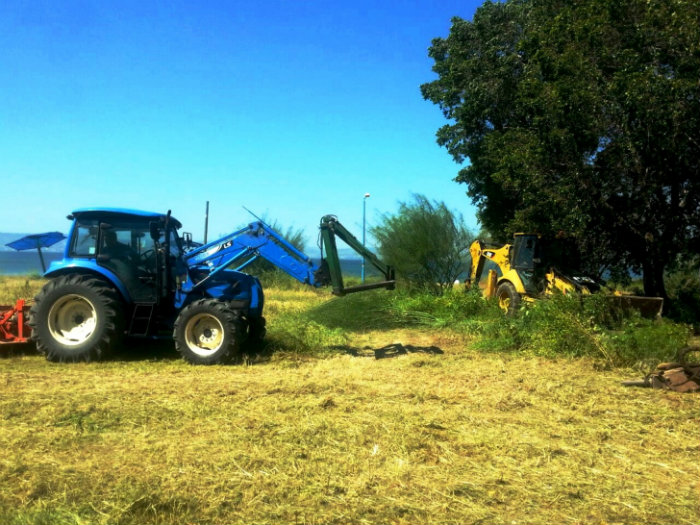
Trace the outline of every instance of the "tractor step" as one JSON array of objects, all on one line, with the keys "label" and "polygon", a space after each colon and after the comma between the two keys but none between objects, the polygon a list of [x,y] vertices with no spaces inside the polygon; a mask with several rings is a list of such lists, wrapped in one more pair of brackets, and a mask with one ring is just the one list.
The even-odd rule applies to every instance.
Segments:
[{"label": "tractor step", "polygon": [[155,307],[155,303],[135,303],[128,334],[132,336],[141,336],[145,337],[149,334]]}]

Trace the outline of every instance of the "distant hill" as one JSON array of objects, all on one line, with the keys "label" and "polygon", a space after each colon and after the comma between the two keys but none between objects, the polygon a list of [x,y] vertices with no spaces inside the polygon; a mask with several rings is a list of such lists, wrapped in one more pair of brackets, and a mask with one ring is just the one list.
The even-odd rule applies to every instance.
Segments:
[{"label": "distant hill", "polygon": [[[16,240],[27,235],[27,233],[6,233],[0,232],[0,251],[16,251],[11,248],[6,246],[6,244]],[[42,251],[49,252],[55,252],[62,253],[65,246],[65,240],[47,248],[42,249]]]}]

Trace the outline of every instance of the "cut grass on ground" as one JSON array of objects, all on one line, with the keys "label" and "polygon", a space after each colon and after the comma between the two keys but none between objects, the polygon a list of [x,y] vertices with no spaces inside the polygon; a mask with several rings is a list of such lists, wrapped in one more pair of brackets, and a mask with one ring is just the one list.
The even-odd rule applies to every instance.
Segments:
[{"label": "cut grass on ground", "polygon": [[[55,365],[30,352],[0,359],[0,448],[0,524],[236,523],[698,523],[700,482],[698,396],[620,386],[620,379],[639,377],[636,369],[597,370],[600,361],[479,353],[470,348],[471,337],[455,330],[406,327],[346,329],[303,318],[312,337],[289,342],[294,316],[329,299],[315,291],[269,290],[268,295],[270,341],[267,354],[250,365],[192,367],[179,360],[169,345],[154,353],[146,346],[125,350],[123,358],[103,363]],[[399,343],[409,350],[376,360],[373,349]],[[310,352],[315,337],[335,352]]]}]

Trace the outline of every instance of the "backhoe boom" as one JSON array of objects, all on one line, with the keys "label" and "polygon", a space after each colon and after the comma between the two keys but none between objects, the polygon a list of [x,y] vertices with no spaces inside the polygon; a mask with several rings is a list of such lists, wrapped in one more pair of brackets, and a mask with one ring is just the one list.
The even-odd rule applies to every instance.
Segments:
[{"label": "backhoe boom", "polygon": [[[341,296],[347,294],[379,288],[394,289],[395,285],[395,273],[392,267],[382,262],[340,223],[334,215],[326,215],[321,220],[320,228],[321,232],[322,247],[325,247],[327,263],[334,294]],[[344,286],[336,242],[337,236],[358,254],[371,263],[384,277],[383,281],[347,287]]]}]

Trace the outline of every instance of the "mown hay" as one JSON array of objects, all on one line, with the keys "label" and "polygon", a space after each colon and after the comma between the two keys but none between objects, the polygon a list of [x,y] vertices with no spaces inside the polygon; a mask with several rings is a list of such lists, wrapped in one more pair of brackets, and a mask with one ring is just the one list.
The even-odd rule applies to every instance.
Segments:
[{"label": "mown hay", "polygon": [[[700,437],[696,399],[688,395],[620,387],[619,380],[631,371],[596,372],[593,361],[483,355],[465,349],[459,337],[439,341],[444,354],[410,353],[387,359],[347,355],[302,361],[290,369],[285,358],[251,366],[193,367],[174,359],[89,364],[53,365],[33,356],[0,360],[0,381],[2,385],[0,445],[7,452],[0,461],[0,520],[4,523],[163,523],[299,522],[326,523],[464,523],[482,520],[495,523],[587,522],[698,523],[698,481],[697,444]],[[400,337],[404,343],[424,346],[429,334],[406,331],[365,333],[362,343],[381,347]]]},{"label": "mown hay", "polygon": [[[334,327],[304,317],[305,308],[326,304],[327,296],[269,289],[270,338],[280,346],[265,357],[235,366],[193,367],[177,359],[173,352],[151,353],[147,344],[105,363],[55,365],[31,354],[0,359],[0,492],[0,522],[9,524],[72,523],[475,523],[699,523],[697,499],[700,477],[697,396],[647,389],[626,389],[619,379],[638,375],[634,369],[601,369],[599,358],[552,358],[514,353],[480,353],[472,350],[473,332],[410,324],[383,330]],[[414,351],[375,357],[374,349],[398,343]],[[310,328],[295,342],[286,337],[297,322]]]}]

